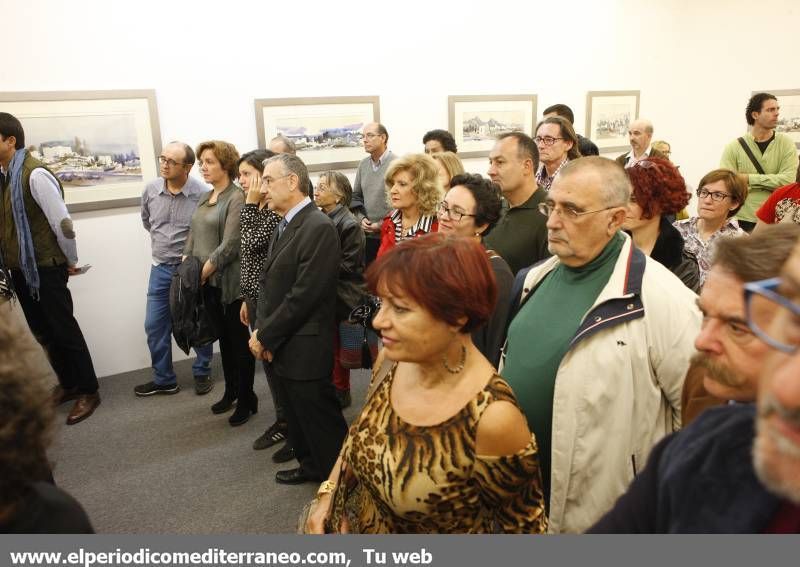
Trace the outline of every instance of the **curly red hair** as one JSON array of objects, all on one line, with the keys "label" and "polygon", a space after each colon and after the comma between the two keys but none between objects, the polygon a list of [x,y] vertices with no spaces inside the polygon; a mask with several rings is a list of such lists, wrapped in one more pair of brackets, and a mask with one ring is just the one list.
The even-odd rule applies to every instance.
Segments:
[{"label": "curly red hair", "polygon": [[672,163],[665,159],[653,157],[649,157],[626,169],[632,185],[632,198],[642,208],[642,217],[649,219],[657,215],[677,213],[687,206],[691,197],[687,190],[686,183],[679,171]]}]

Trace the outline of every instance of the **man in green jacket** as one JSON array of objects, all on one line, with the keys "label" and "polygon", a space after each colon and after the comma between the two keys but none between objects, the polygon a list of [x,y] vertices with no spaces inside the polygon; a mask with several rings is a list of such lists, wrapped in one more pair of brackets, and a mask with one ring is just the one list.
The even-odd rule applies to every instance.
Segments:
[{"label": "man in green jacket", "polygon": [[749,232],[754,228],[756,221],[755,213],[774,190],[793,181],[798,167],[798,157],[794,142],[787,135],[774,132],[778,122],[780,108],[776,97],[768,93],[757,93],[750,98],[746,110],[746,119],[751,128],[750,132],[728,144],[723,151],[719,167],[737,172],[748,184],[749,192],[744,205],[737,214],[739,225]]}]

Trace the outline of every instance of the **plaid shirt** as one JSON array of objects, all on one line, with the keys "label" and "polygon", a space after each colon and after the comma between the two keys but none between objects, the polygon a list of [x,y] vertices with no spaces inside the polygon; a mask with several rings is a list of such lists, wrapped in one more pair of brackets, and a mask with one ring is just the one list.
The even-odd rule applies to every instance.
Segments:
[{"label": "plaid shirt", "polygon": [[713,256],[715,240],[723,236],[737,236],[746,234],[739,226],[736,218],[729,218],[723,226],[709,237],[707,241],[701,239],[698,227],[698,217],[692,217],[692,218],[676,222],[673,224],[680,233],[684,240],[684,248],[691,253],[697,258],[700,270],[700,282],[702,286],[705,281],[707,273],[711,266],[711,260]]}]

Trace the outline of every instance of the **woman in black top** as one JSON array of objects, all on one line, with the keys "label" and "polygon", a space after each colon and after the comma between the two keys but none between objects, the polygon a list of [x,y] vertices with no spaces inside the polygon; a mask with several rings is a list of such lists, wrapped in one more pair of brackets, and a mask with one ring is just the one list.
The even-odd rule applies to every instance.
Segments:
[{"label": "woman in black top", "polygon": [[[499,220],[502,206],[499,186],[477,174],[461,174],[453,177],[448,190],[438,210],[439,232],[471,238],[481,242]],[[476,347],[496,368],[499,361],[501,348],[505,339],[505,332],[510,303],[510,297],[514,276],[505,260],[491,250],[486,250],[497,282],[498,298],[491,317],[487,323],[472,332],[472,340]]]},{"label": "woman in black top", "polygon": [[[330,217],[336,227],[339,236],[342,256],[337,287],[337,323],[347,319],[351,310],[360,304],[365,291],[364,276],[365,237],[358,222],[349,210],[352,194],[352,188],[348,179],[344,174],[334,171],[328,171],[320,176],[314,195],[315,204]],[[350,386],[350,370],[342,367],[339,358],[340,337],[337,331],[336,338],[333,379],[338,400],[343,408],[351,404]]]}]

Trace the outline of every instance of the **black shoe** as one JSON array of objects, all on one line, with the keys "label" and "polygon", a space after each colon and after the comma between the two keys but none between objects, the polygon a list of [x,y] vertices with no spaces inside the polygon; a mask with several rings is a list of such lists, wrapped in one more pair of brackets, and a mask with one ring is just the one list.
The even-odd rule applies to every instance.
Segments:
[{"label": "black shoe", "polygon": [[309,475],[300,467],[293,469],[278,471],[275,478],[277,483],[291,485],[296,485],[308,482],[318,482],[318,479]]},{"label": "black shoe", "polygon": [[213,389],[214,385],[213,378],[207,375],[205,376],[194,376],[195,384],[195,393],[198,395],[204,395],[208,393]]},{"label": "black shoe", "polygon": [[350,406],[352,403],[351,393],[349,389],[345,390],[336,389],[335,394],[341,408],[344,409]]},{"label": "black shoe", "polygon": [[287,426],[286,422],[280,422],[276,421],[273,425],[268,428],[261,436],[254,441],[253,446],[253,450],[262,450],[273,446],[280,442],[285,440],[287,435]]},{"label": "black shoe", "polygon": [[177,383],[173,384],[160,385],[155,383],[154,380],[145,384],[139,385],[134,388],[135,395],[142,397],[154,395],[169,395],[178,393],[180,389],[179,385]]},{"label": "black shoe", "polygon": [[282,463],[290,461],[295,458],[295,453],[293,448],[287,441],[282,448],[275,452],[272,456],[272,461],[276,463]]},{"label": "black shoe", "polygon": [[252,394],[249,399],[250,401],[247,403],[240,398],[235,411],[229,418],[229,424],[232,426],[238,426],[247,422],[251,414],[256,414],[258,410],[258,399],[255,394]]},{"label": "black shoe", "polygon": [[231,398],[224,396],[223,398],[211,406],[211,411],[215,414],[219,414],[224,413],[230,410],[233,406],[236,399],[235,397]]}]

